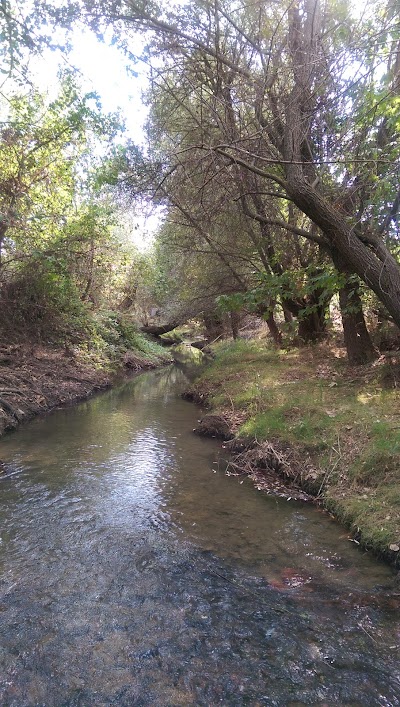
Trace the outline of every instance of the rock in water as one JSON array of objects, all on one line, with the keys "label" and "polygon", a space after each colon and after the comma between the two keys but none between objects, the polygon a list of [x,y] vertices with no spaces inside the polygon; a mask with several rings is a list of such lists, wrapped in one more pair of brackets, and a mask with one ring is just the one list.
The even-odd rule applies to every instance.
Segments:
[{"label": "rock in water", "polygon": [[226,420],[222,416],[209,414],[205,416],[201,419],[198,427],[194,429],[195,433],[202,436],[212,437],[225,440],[232,439],[233,435]]}]

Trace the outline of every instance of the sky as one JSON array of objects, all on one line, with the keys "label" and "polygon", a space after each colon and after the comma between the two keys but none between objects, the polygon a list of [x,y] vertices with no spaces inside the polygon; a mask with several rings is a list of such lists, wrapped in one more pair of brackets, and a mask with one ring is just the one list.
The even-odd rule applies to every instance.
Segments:
[{"label": "sky", "polygon": [[[118,48],[107,43],[107,35],[103,43],[89,30],[79,29],[74,32],[73,39],[73,49],[67,56],[58,51],[46,50],[42,57],[35,57],[31,66],[39,88],[44,90],[53,88],[57,82],[57,73],[59,69],[65,67],[74,67],[79,71],[83,89],[89,91],[95,91],[99,94],[103,108],[105,112],[114,112],[119,109],[124,117],[127,133],[135,142],[142,143],[144,139],[143,126],[147,113],[141,99],[141,94],[146,86],[146,66],[140,61],[134,68],[137,76],[128,73],[126,69],[126,61],[122,53]],[[140,41],[138,38],[137,46],[131,49],[140,53],[141,49]]]},{"label": "sky", "polygon": [[[45,50],[43,56],[34,58],[30,67],[34,74],[36,83],[40,89],[45,91],[57,86],[57,73],[60,68],[73,68],[78,70],[82,87],[85,91],[94,91],[98,93],[105,113],[120,110],[126,126],[126,135],[140,145],[144,140],[143,127],[147,114],[141,95],[147,84],[147,66],[139,60],[133,68],[137,76],[127,72],[126,67],[127,62],[121,50],[107,42],[107,34],[102,42],[89,30],[79,29],[74,31],[72,42],[72,51],[67,55],[51,50]],[[139,37],[135,48],[138,54],[142,51]]]},{"label": "sky", "polygon": [[[142,101],[142,93],[147,87],[147,66],[139,61],[134,68],[137,77],[126,71],[126,60],[122,52],[117,47],[107,43],[107,35],[103,43],[90,31],[81,29],[74,32],[72,52],[65,56],[60,52],[48,50],[42,56],[34,59],[30,68],[34,75],[34,81],[40,90],[47,91],[57,90],[57,73],[61,67],[74,67],[79,71],[81,84],[84,91],[94,91],[99,95],[104,113],[119,111],[125,124],[123,139],[131,139],[136,144],[141,145],[145,144],[144,124],[147,118],[147,110]],[[124,217],[125,229],[130,231],[128,236],[141,251],[150,247],[154,233],[160,225],[160,216],[155,213],[134,215]],[[141,52],[140,39],[137,39],[137,47],[131,47],[131,51]]]},{"label": "sky", "polygon": [[[136,77],[126,71],[126,61],[121,51],[115,46],[111,46],[98,40],[92,32],[82,30],[74,40],[74,48],[70,57],[70,62],[82,71],[82,80],[99,93],[105,112],[113,112],[119,108],[125,120],[127,133],[136,143],[142,143],[144,139],[143,130],[143,124],[147,116],[147,111],[142,102],[141,95],[147,84],[146,67],[141,61],[135,67]],[[141,48],[139,38],[136,46],[131,49],[140,53]]]}]

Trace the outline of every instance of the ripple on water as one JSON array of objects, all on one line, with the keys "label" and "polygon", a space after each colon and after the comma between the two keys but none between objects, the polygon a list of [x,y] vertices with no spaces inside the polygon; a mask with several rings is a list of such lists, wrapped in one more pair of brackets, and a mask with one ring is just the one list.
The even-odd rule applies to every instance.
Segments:
[{"label": "ripple on water", "polygon": [[331,519],[312,508],[266,498],[247,484],[225,476],[223,462],[214,474],[218,443],[191,435],[199,410],[178,397],[183,375],[172,369],[152,372],[79,406],[34,422],[1,441],[1,457],[15,465],[16,477],[0,481],[0,704],[15,707],[74,705],[274,705],[281,706],[307,704],[400,705],[399,648],[400,644],[399,599],[389,570],[349,544]]}]

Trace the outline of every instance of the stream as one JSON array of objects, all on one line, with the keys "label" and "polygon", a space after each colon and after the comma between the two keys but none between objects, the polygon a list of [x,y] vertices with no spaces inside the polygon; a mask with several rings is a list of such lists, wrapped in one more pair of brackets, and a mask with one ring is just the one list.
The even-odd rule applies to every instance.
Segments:
[{"label": "stream", "polygon": [[400,591],[389,568],[358,548],[329,515],[311,506],[275,498],[256,491],[249,481],[226,475],[220,443],[193,435],[200,410],[179,396],[188,383],[184,373],[176,365],[138,376],[86,402],[33,421],[0,441],[0,458],[7,463],[10,474],[0,478],[0,703],[1,707],[133,706],[170,707],[192,705],[277,705],[329,705],[400,706]]}]

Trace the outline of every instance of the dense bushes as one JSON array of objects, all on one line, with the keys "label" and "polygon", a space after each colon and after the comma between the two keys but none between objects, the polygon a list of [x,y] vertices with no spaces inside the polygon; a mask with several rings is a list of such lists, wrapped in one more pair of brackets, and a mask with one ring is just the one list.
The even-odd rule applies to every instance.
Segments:
[{"label": "dense bushes", "polygon": [[67,273],[57,273],[42,263],[33,261],[29,265],[22,268],[8,280],[2,282],[0,290],[0,334],[4,337],[12,340],[25,339],[42,342],[61,343],[68,339],[80,339],[88,329],[88,310],[80,299],[76,286]]}]

